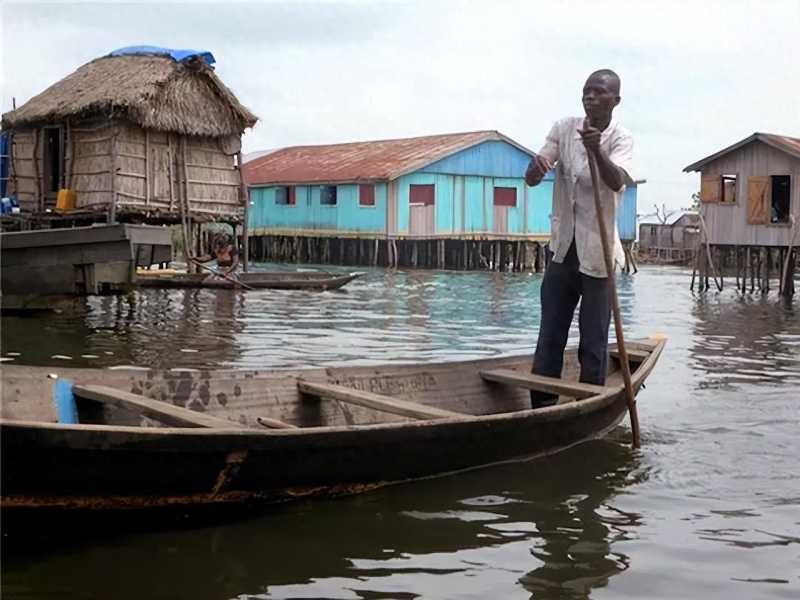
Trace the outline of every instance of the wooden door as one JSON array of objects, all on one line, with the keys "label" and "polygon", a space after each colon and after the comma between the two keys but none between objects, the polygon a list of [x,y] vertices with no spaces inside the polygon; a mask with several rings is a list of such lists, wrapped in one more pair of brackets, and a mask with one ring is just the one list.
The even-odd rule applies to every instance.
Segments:
[{"label": "wooden door", "polygon": [[409,235],[432,236],[435,232],[435,188],[434,184],[426,185],[411,184],[409,192]]},{"label": "wooden door", "polygon": [[512,207],[516,207],[516,188],[512,187],[493,187],[493,232],[503,234],[508,233],[508,210]]},{"label": "wooden door", "polygon": [[169,148],[166,144],[152,143],[149,150],[150,154],[148,159],[147,166],[150,170],[148,178],[150,189],[148,194],[151,201],[155,204],[169,206],[172,195],[170,187],[170,162],[171,158]]}]

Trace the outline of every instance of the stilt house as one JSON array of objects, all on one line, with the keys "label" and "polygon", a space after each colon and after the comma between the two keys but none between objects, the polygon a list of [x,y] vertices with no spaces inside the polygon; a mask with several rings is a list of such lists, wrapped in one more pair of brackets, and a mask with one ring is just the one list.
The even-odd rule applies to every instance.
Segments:
[{"label": "stilt house", "polygon": [[800,222],[800,138],[761,133],[754,134],[686,167],[685,172],[699,171],[701,175],[701,209],[711,245],[788,246],[792,235],[792,219]]},{"label": "stilt house", "polygon": [[[769,290],[771,276],[779,276],[778,290],[789,297],[794,293],[794,276],[800,228],[800,138],[758,132],[686,167],[684,172],[701,172],[700,209],[700,226],[708,251],[700,254],[701,287],[708,287],[708,272],[735,270],[738,287],[745,291],[749,275],[751,289]],[[704,264],[706,254],[711,264]],[[722,287],[721,275],[718,287]]]},{"label": "stilt house", "polygon": [[[549,241],[554,175],[550,172],[536,188],[525,185],[523,175],[534,152],[495,130],[399,139],[285,148],[264,154],[245,164],[244,173],[250,196],[249,230],[255,240],[256,254],[268,259],[317,260],[316,251],[294,250],[298,238],[313,238],[306,246],[338,244],[343,240],[375,240],[375,249],[365,252],[377,265],[379,240],[388,240],[388,264],[470,268],[486,264],[520,266],[520,255],[531,249],[538,258],[542,246]],[[365,261],[347,259],[348,248],[339,249],[343,262],[359,264]],[[635,218],[635,188],[631,188],[632,210],[626,211]],[[481,249],[472,242],[487,242],[491,248]],[[627,227],[635,237],[635,221]],[[402,245],[398,259],[397,241]],[[320,253],[324,262],[326,250]]]},{"label": "stilt house", "polygon": [[23,214],[40,214],[56,210],[59,190],[68,190],[74,205],[72,213],[108,215],[108,220],[135,220],[176,221],[186,214],[196,221],[218,220],[233,223],[242,222],[246,209],[238,160],[243,130],[254,125],[257,119],[214,74],[214,57],[208,52],[172,50],[152,47],[136,47],[119,50],[90,62],[16,109],[2,115],[2,129],[9,139],[7,195],[15,196]]},{"label": "stilt house", "polygon": [[662,222],[653,217],[649,220],[645,219],[639,224],[639,255],[652,261],[672,263],[684,262],[692,259],[697,248],[700,237],[699,216],[696,212],[676,212],[668,217]]}]

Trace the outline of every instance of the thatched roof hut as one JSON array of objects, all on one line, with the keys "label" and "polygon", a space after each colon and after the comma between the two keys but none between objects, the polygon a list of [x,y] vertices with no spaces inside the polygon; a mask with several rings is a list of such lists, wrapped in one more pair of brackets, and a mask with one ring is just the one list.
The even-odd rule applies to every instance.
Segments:
[{"label": "thatched roof hut", "polygon": [[244,207],[237,156],[243,131],[255,124],[257,117],[244,107],[215,74],[210,53],[147,48],[124,49],[89,62],[16,109],[2,115],[2,128],[12,135],[10,193],[16,195],[23,211],[38,212],[55,207],[58,190],[65,188],[75,192],[76,208],[85,211],[107,210],[118,215],[129,212],[174,219],[185,210],[196,218],[241,221]]}]

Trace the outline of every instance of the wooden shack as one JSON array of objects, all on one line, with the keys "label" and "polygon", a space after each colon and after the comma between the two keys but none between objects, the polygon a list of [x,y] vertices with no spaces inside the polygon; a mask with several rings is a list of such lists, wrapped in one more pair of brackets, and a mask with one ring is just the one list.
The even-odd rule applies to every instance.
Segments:
[{"label": "wooden shack", "polygon": [[778,288],[787,295],[794,293],[793,277],[800,220],[800,138],[758,132],[686,167],[684,172],[701,172],[700,213],[708,251],[700,254],[708,256],[711,270],[720,272],[720,280],[724,270],[735,270],[737,287],[746,288],[749,275],[751,290],[768,291],[772,275],[779,280]]},{"label": "wooden shack", "polygon": [[[234,224],[244,222],[246,201],[239,169],[242,132],[256,123],[256,117],[240,103],[213,71],[214,57],[208,52],[170,50],[152,47],[125,48],[89,62],[16,109],[2,115],[2,128],[9,138],[7,195],[16,197],[22,216],[85,216],[92,220],[157,222],[222,221]],[[70,190],[62,195],[62,206],[56,206],[60,190]]]},{"label": "wooden shack", "polygon": [[668,216],[664,221],[643,219],[639,226],[639,255],[643,260],[665,264],[677,264],[689,262],[693,259],[700,239],[699,214],[693,211],[676,212]]}]

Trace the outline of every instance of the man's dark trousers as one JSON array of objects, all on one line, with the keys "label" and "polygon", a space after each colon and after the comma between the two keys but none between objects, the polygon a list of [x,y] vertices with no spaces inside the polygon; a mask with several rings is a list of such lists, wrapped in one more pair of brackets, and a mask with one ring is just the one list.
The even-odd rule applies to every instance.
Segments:
[{"label": "man's dark trousers", "polygon": [[[532,372],[539,375],[561,377],[564,351],[575,309],[580,298],[579,324],[580,338],[578,356],[580,364],[580,382],[601,385],[605,383],[607,364],[607,346],[610,317],[610,305],[607,278],[597,278],[581,273],[574,239],[562,264],[550,259],[541,287],[541,323]],[[553,404],[559,399],[556,395],[543,392],[531,391],[532,408]]]}]

